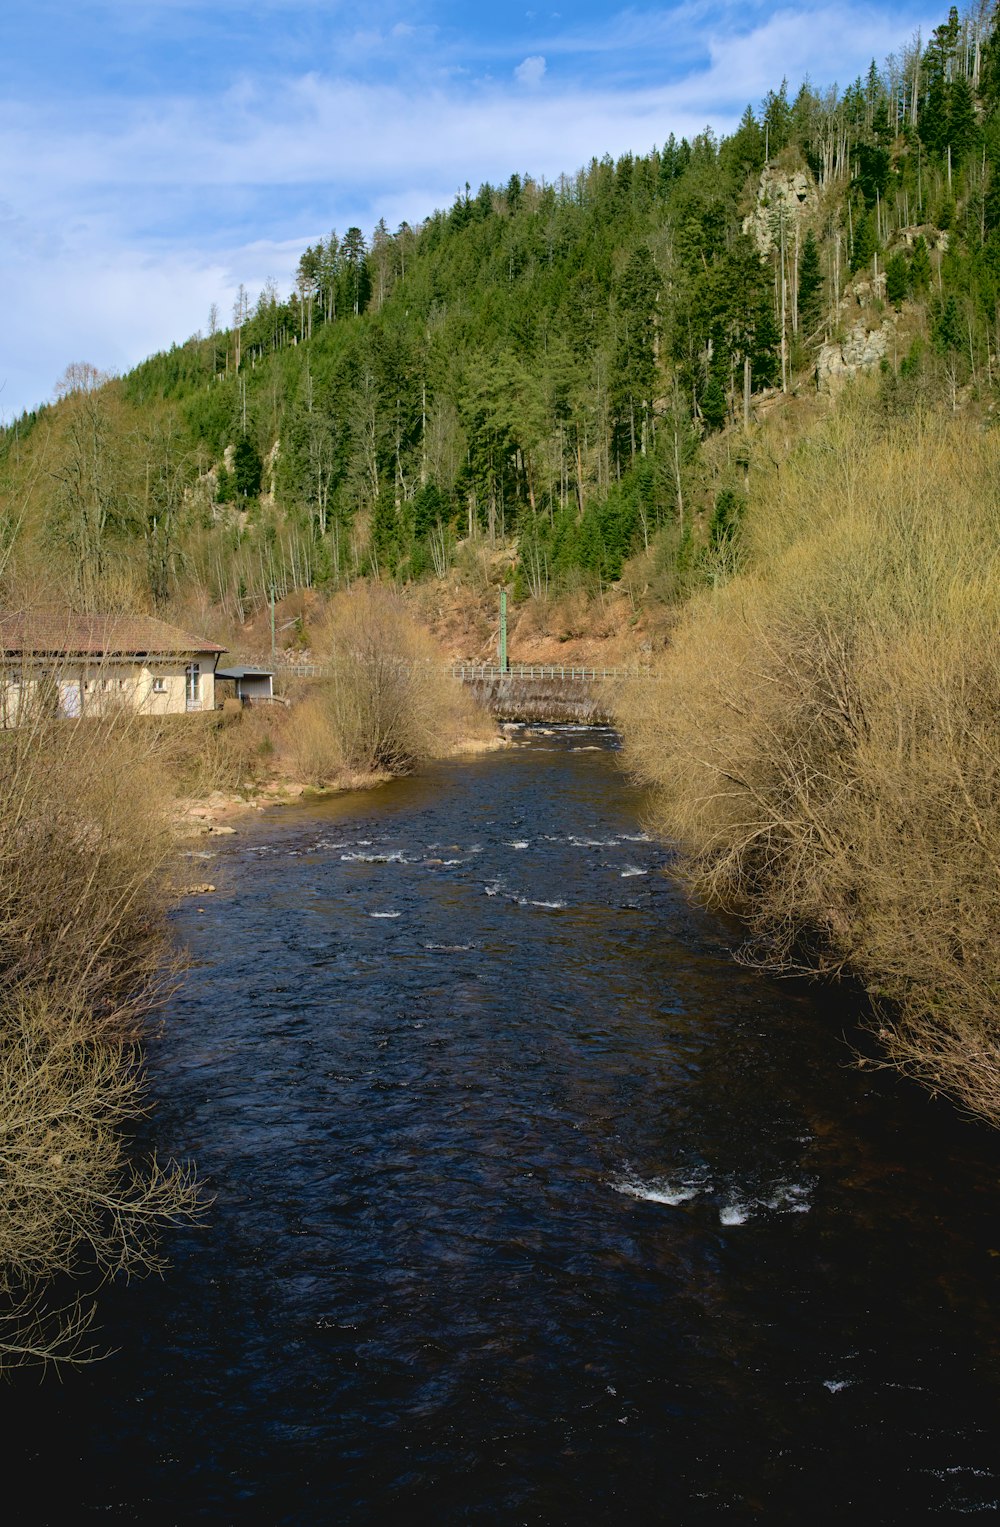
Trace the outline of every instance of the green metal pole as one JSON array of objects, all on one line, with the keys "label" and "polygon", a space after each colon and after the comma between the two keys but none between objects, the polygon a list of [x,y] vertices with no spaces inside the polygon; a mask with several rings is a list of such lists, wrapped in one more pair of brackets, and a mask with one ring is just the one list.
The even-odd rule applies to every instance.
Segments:
[{"label": "green metal pole", "polygon": [[506,590],[502,589],[500,595],[500,620],[499,643],[499,665],[501,673],[506,673],[508,668],[507,657],[507,595]]}]

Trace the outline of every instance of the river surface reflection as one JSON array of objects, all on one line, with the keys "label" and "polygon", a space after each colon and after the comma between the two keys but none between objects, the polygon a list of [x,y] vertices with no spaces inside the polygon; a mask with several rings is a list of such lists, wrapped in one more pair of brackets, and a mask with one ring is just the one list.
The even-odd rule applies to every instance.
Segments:
[{"label": "river surface reflection", "polygon": [[8,1390],[7,1460],[36,1485],[29,1521],[408,1524],[771,1521],[897,1520],[997,1509],[998,1151],[995,1137],[886,1075],[852,1068],[847,1007],[734,965],[731,930],[689,905],[665,872],[666,850],[642,833],[640,797],[623,780],[609,732],[523,730],[508,753],[436,767],[419,779],[250,822],[204,868],[220,889],[175,915],[195,962],[153,1053],[157,1107],[147,1131],[161,1152],[194,1156],[217,1197],[205,1228],[172,1236],[168,1278],[104,1292],[101,1319],[116,1356],[63,1382]]}]

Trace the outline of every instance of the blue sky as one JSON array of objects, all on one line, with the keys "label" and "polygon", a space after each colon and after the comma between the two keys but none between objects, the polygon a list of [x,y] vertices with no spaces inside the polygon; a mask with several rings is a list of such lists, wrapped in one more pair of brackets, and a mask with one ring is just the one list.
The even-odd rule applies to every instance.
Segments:
[{"label": "blue sky", "polygon": [[708,124],[723,133],[786,74],[793,91],[807,74],[816,86],[843,85],[944,18],[947,6],[845,2],[796,8],[723,0],[623,7],[586,0],[572,6],[462,5],[450,0],[378,0],[366,6],[317,0],[6,0],[0,66],[0,280],[7,300],[0,357],[0,417],[7,420],[48,398],[67,363],[82,359],[114,372],[205,327],[213,301],[227,319],[240,281],[255,294],[269,277],[287,289],[302,248],[334,229],[418,221],[469,183],[504,182],[514,170],[552,179],[606,152],[646,151],[673,132],[690,136]]}]

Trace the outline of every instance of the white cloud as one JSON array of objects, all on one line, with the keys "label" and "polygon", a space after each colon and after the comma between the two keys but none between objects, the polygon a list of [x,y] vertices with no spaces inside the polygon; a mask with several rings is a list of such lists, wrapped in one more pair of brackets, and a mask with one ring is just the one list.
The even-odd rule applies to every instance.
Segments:
[{"label": "white cloud", "polygon": [[537,87],[546,73],[546,59],[540,55],[534,55],[526,58],[513,71],[515,79],[522,85],[529,87]]},{"label": "white cloud", "polygon": [[149,355],[208,327],[209,306],[217,302],[222,324],[227,325],[238,285],[243,280],[254,297],[270,276],[277,280],[280,291],[290,290],[298,257],[308,240],[305,235],[286,241],[256,241],[210,257],[191,247],[151,252],[96,244],[89,247],[74,246],[69,259],[59,255],[20,260],[7,254],[0,258],[0,280],[6,289],[18,291],[18,304],[6,309],[4,350],[0,358],[0,421],[9,421],[25,409],[51,399],[57,380],[70,360],[84,360],[111,374],[127,370]]},{"label": "white cloud", "polygon": [[[920,18],[913,7],[823,3],[806,13],[728,0],[684,0],[680,5],[614,13],[593,26],[549,24],[517,49],[400,19],[388,2],[365,14],[370,30],[363,49],[346,24],[298,70],[259,72],[246,55],[202,90],[172,73],[172,93],[150,96],[71,92],[0,97],[0,159],[5,165],[0,221],[0,281],[7,298],[0,364],[0,414],[9,417],[47,397],[68,360],[83,359],[116,370],[204,326],[212,300],[227,315],[240,280],[255,293],[268,275],[288,290],[300,250],[334,226],[415,223],[450,201],[464,181],[505,183],[513,169],[552,179],[604,153],[643,152],[673,134],[692,137],[709,122],[719,132],[732,131],[743,109],[787,76],[793,91],[807,72],[817,84],[844,83],[907,41]],[[143,0],[154,11],[169,12],[169,0]]]}]

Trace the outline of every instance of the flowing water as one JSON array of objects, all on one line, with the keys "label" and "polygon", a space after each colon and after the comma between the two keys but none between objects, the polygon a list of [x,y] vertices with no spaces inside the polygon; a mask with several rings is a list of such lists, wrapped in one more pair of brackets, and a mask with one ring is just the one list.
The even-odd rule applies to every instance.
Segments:
[{"label": "flowing water", "polygon": [[195,1156],[216,1197],[205,1228],[172,1235],[168,1277],[104,1291],[101,1320],[117,1355],[58,1384],[19,1381],[4,1397],[7,1475],[32,1481],[31,1521],[406,1524],[870,1520],[884,1523],[997,1510],[999,1152],[995,1137],[888,1075],[852,1066],[849,1001],[764,979],[732,962],[733,930],[690,906],[665,872],[666,851],[642,833],[640,797],[623,781],[610,732],[522,731],[510,752],[436,767],[421,778],[252,821],[194,871],[220,888],[175,916],[194,963],[152,1056],[157,1108],[146,1130],[161,1152]]}]

